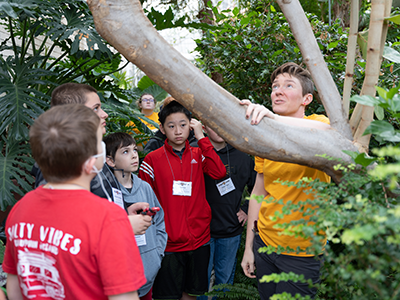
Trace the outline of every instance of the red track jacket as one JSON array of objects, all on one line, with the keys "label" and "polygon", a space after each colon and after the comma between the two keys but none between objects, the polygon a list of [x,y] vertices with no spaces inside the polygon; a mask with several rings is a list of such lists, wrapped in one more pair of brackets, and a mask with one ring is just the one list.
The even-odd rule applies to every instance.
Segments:
[{"label": "red track jacket", "polygon": [[[199,148],[192,148],[187,141],[183,155],[181,160],[174,152],[166,139],[164,146],[148,154],[141,165],[139,173],[140,178],[148,182],[152,187],[165,213],[165,222],[168,240],[165,252],[177,252],[194,250],[208,242],[210,239],[210,232],[211,210],[205,196],[205,192],[204,173],[215,179],[222,179],[226,174],[226,170],[224,165],[214,150],[212,145],[208,138],[206,137],[198,141]],[[173,182],[174,178],[178,181],[192,181],[192,191],[191,196],[181,196],[173,195]]]}]

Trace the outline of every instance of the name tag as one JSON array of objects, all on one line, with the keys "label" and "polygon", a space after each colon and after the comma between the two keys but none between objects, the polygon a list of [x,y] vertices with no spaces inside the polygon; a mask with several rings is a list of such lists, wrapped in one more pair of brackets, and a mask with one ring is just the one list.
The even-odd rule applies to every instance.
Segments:
[{"label": "name tag", "polygon": [[192,182],[178,181],[173,180],[173,195],[186,196],[191,196],[192,188]]},{"label": "name tag", "polygon": [[141,235],[135,235],[135,239],[136,239],[137,246],[142,246],[146,245],[146,239],[145,234]]},{"label": "name tag", "polygon": [[216,185],[221,196],[223,196],[228,193],[236,189],[231,178],[229,178],[217,184]]},{"label": "name tag", "polygon": [[124,206],[123,200],[122,193],[120,190],[113,188],[112,189],[113,196],[114,202],[114,203],[118,205],[123,209],[125,209]]}]

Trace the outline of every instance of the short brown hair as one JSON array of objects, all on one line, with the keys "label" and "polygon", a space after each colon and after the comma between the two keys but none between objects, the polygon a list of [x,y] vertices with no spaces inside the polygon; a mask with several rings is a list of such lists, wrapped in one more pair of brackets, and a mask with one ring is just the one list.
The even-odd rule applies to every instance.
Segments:
[{"label": "short brown hair", "polygon": [[166,106],[173,101],[177,101],[171,96],[166,97],[163,101],[163,106]]},{"label": "short brown hair", "polygon": [[118,149],[132,145],[136,145],[136,143],[133,137],[127,133],[123,132],[118,132],[107,135],[103,139],[104,143],[106,144],[106,155],[112,157],[112,159],[115,159],[115,155]]},{"label": "short brown hair", "polygon": [[35,121],[30,130],[30,143],[33,156],[40,168],[44,177],[48,182],[59,183],[79,177],[81,174],[82,167],[86,160],[98,152],[97,145],[97,131],[99,127],[100,121],[99,117],[90,109],[82,105],[71,104],[54,107],[44,113]]},{"label": "short brown hair", "polygon": [[87,101],[86,95],[89,93],[97,93],[96,89],[90,86],[85,84],[73,83],[65,83],[55,88],[52,93],[51,98],[51,107],[59,105],[70,104],[85,104]]},{"label": "short brown hair", "polygon": [[308,71],[304,69],[295,63],[291,62],[289,62],[282,65],[273,71],[272,75],[271,76],[271,83],[273,83],[277,76],[286,73],[293,77],[297,78],[300,82],[302,89],[303,96],[314,93],[314,86],[311,75]]}]

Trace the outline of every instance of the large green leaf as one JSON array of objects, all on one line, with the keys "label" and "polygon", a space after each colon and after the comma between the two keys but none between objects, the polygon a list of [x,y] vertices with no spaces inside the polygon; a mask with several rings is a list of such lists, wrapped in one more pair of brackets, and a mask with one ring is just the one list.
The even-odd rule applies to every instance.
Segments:
[{"label": "large green leaf", "polygon": [[145,76],[144,76],[139,80],[138,84],[138,88],[142,90],[143,91],[149,87],[155,84],[147,75]]},{"label": "large green leaf", "polygon": [[389,60],[390,61],[397,63],[400,63],[400,53],[394,49],[390,47],[386,46],[385,45],[383,53],[383,57]]},{"label": "large green leaf", "polygon": [[386,17],[385,20],[387,20],[399,25],[400,23],[400,15],[392,15],[394,16]]},{"label": "large green leaf", "polygon": [[13,18],[17,18],[17,14],[14,11],[10,3],[6,2],[0,2],[0,12],[4,13],[10,17]]},{"label": "large green leaf", "polygon": [[373,106],[371,107],[377,106],[381,103],[378,98],[373,97],[368,95],[358,96],[360,95],[355,95],[350,98],[350,100],[367,106]]},{"label": "large green leaf", "polygon": [[4,149],[4,154],[0,151],[0,210],[4,212],[7,206],[15,204],[15,198],[13,193],[23,195],[32,189],[33,178],[28,172],[34,163],[33,159],[28,155],[30,151],[29,147],[25,141],[17,141],[11,138],[6,140],[4,136],[0,139],[0,149]]},{"label": "large green leaf", "polygon": [[32,17],[35,13],[35,9],[37,9],[43,1],[33,0],[7,0],[5,1],[1,1],[0,4],[0,18],[5,18],[3,17],[8,16],[12,18],[16,18],[21,14],[26,14]]},{"label": "large green leaf", "polygon": [[387,141],[394,142],[400,142],[400,133],[395,131],[394,127],[389,123],[386,121],[374,120],[369,127],[365,130],[364,135],[369,134],[374,134],[378,136]]},{"label": "large green leaf", "polygon": [[1,118],[0,129],[0,135],[4,134],[6,130],[9,137],[11,136],[16,140],[21,140],[28,139],[28,128],[39,115],[43,113],[43,109],[49,105],[42,99],[49,99],[49,97],[33,87],[36,85],[42,85],[51,84],[50,82],[42,78],[46,76],[52,75],[52,72],[38,68],[31,68],[41,57],[38,56],[30,58],[22,65],[14,61],[10,57],[5,61],[0,56],[0,93],[1,97],[0,106],[0,114]]},{"label": "large green leaf", "polygon": [[366,30],[366,31],[358,33],[357,40],[357,42],[360,48],[363,59],[366,60],[367,53],[368,35],[369,30]]}]

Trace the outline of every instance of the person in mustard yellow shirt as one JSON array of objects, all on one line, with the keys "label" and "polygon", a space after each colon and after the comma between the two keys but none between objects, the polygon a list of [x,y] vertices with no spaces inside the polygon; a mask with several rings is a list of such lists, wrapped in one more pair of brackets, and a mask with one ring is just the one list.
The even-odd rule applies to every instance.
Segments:
[{"label": "person in mustard yellow shirt", "polygon": [[[147,118],[159,124],[158,115],[158,113],[154,112],[154,110],[156,106],[156,101],[152,94],[147,93],[143,93],[140,97],[137,104],[143,115]],[[150,130],[155,131],[159,128],[156,128],[156,127],[145,120],[141,118],[140,119]],[[135,127],[134,123],[131,121],[126,125],[129,126]],[[134,128],[132,129],[137,133],[139,133],[138,129]]]},{"label": "person in mustard yellow shirt", "polygon": [[[241,265],[246,276],[260,280],[263,275],[269,275],[275,273],[286,273],[293,272],[297,274],[303,274],[306,279],[312,279],[313,283],[319,282],[321,261],[312,254],[307,254],[305,250],[311,243],[308,239],[282,234],[283,229],[278,229],[276,225],[290,222],[296,220],[302,220],[306,223],[310,216],[305,216],[300,212],[295,212],[272,221],[271,217],[277,212],[282,212],[283,205],[276,203],[259,203],[252,198],[249,203],[247,232],[245,250]],[[314,87],[310,73],[294,63],[290,62],[277,68],[271,75],[272,89],[271,97],[273,113],[263,106],[251,103],[247,100],[240,101],[242,105],[247,105],[246,118],[251,118],[251,124],[255,125],[259,123],[263,117],[269,117],[278,121],[296,126],[309,127],[325,130],[330,128],[329,119],[322,115],[305,116],[305,107],[312,102]],[[261,195],[265,197],[272,197],[277,200],[283,199],[284,202],[291,201],[295,204],[308,199],[313,196],[305,193],[305,189],[299,189],[293,186],[285,186],[275,182],[276,180],[297,182],[304,177],[315,179],[325,182],[330,182],[330,177],[322,171],[308,167],[295,164],[278,162],[256,157],[255,159],[256,181],[251,195]],[[273,295],[285,292],[294,296],[297,292],[303,296],[315,297],[316,289],[310,288],[307,283],[289,282],[278,282],[258,283],[258,289],[262,300],[268,299]],[[270,253],[259,253],[258,249],[265,246],[282,247],[289,247],[295,250],[298,246],[303,251],[297,252]],[[252,224],[257,220],[258,233],[254,233]],[[257,271],[255,276],[255,267]]]}]

